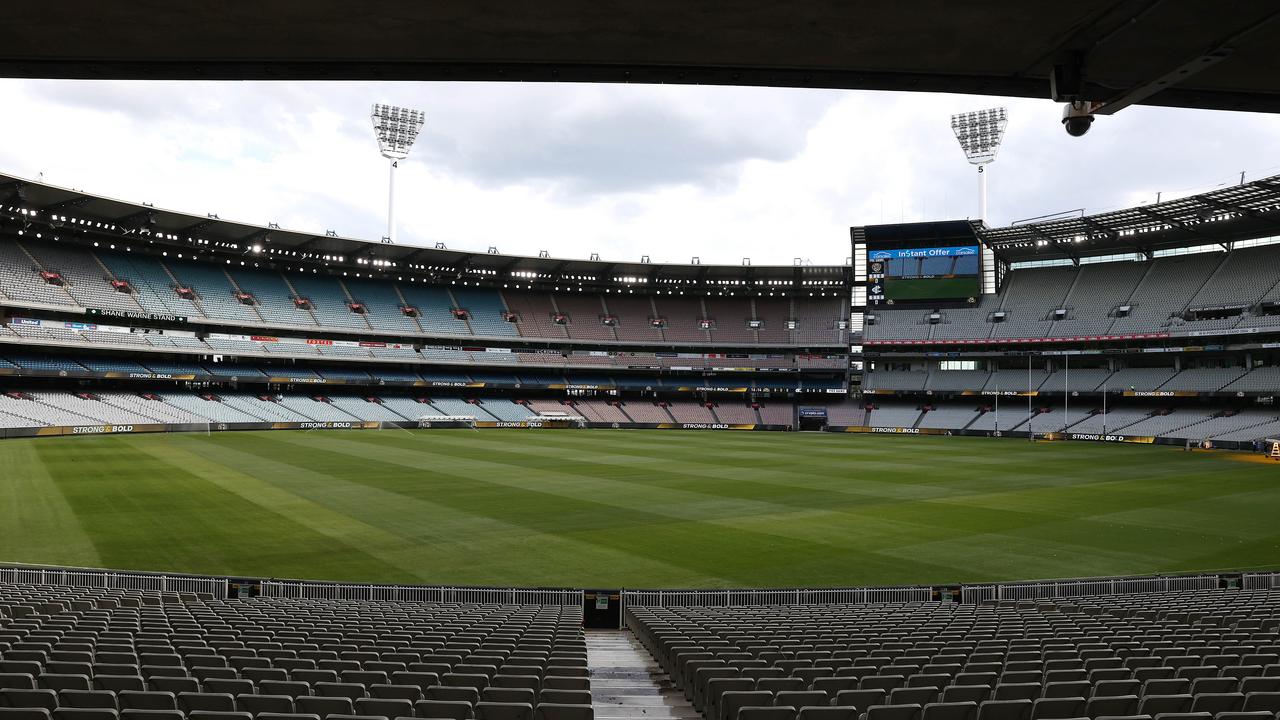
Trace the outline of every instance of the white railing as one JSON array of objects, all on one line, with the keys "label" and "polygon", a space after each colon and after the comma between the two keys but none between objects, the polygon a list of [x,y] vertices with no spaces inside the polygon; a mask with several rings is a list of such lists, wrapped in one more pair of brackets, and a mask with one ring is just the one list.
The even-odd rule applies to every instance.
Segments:
[{"label": "white railing", "polygon": [[624,606],[652,607],[731,606],[764,606],[818,604],[852,604],[890,602],[922,602],[932,599],[932,588],[926,587],[884,588],[771,589],[713,590],[624,590],[623,595]]},{"label": "white railing", "polygon": [[[547,589],[365,584],[293,580],[247,581],[258,587],[262,597],[330,600],[578,606],[583,602],[583,590],[558,588]],[[1231,586],[1238,577],[1242,590],[1280,589],[1280,571],[1243,574],[1096,578],[962,585],[959,602],[975,604],[987,601],[1029,601],[1096,596],[1207,590]],[[676,590],[643,589],[622,591],[624,605],[641,607],[742,606],[771,606],[820,604],[915,603],[948,598],[949,589],[920,586],[898,587]],[[0,567],[0,582],[172,593],[206,593],[218,599],[227,598],[232,579],[216,577],[92,569],[9,565]]]},{"label": "white railing", "polygon": [[1029,600],[1063,598],[1103,595],[1121,595],[1177,591],[1205,590],[1219,588],[1221,578],[1217,575],[1194,576],[1107,578],[998,584],[994,586],[996,593],[994,599],[1007,600]]},{"label": "white railing", "polygon": [[0,582],[25,584],[163,592],[207,593],[217,598],[226,598],[229,582],[224,578],[86,569],[19,567],[0,567]]},{"label": "white railing", "polygon": [[305,581],[264,581],[260,584],[262,597],[407,602],[484,603],[541,605],[580,606],[583,601],[582,591],[571,589],[536,589],[433,586],[409,586],[365,584],[329,583]]},{"label": "white railing", "polygon": [[1269,589],[1280,589],[1280,572],[1272,572],[1270,573],[1248,573],[1243,576],[1242,581],[1242,588],[1250,590]]}]

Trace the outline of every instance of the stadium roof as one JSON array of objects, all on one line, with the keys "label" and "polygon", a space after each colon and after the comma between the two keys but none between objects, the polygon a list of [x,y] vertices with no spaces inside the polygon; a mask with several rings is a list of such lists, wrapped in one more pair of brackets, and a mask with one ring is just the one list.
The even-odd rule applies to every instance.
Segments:
[{"label": "stadium roof", "polygon": [[402,273],[457,277],[460,270],[478,279],[499,279],[511,274],[531,282],[579,279],[605,283],[621,277],[701,283],[729,280],[761,279],[774,284],[801,284],[806,281],[827,280],[836,285],[847,278],[849,266],[794,266],[686,264],[561,259],[388,244],[327,234],[308,233],[156,208],[0,174],[0,228],[15,223],[32,225],[65,237],[96,235],[170,246],[199,255],[252,256],[258,261],[305,264],[377,274]]},{"label": "stadium roof", "polygon": [[549,0],[515,3],[438,0],[434,2],[315,0],[305,2],[193,3],[168,0],[62,0],[46,3],[13,3],[0,26],[0,76],[58,78],[294,79],[579,81],[718,84],[954,92],[1049,98],[1049,78],[1056,64],[1082,71],[1081,98],[1204,108],[1280,112],[1280,25],[1274,0],[1237,0],[1228,4],[1194,0],[1074,0],[1067,2],[916,0],[877,2],[841,0],[709,2],[682,0]]},{"label": "stadium roof", "polygon": [[1280,235],[1280,174],[1243,184],[1225,187],[1194,196],[1093,215],[1023,223],[1001,228],[978,227],[978,234],[1000,259],[1010,262],[1056,259],[1078,259],[1082,257],[1136,252],[1146,254],[1159,250],[1188,246],[1218,244]]}]

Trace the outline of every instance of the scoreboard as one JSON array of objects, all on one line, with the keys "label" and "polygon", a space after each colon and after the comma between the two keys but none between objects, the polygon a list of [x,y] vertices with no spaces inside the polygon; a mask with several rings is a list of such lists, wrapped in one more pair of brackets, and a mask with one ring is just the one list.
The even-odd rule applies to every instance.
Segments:
[{"label": "scoreboard", "polygon": [[966,302],[973,305],[982,291],[982,246],[968,221],[913,223],[855,228],[855,238],[860,237],[865,241],[867,297],[868,305],[892,305],[902,303]]}]

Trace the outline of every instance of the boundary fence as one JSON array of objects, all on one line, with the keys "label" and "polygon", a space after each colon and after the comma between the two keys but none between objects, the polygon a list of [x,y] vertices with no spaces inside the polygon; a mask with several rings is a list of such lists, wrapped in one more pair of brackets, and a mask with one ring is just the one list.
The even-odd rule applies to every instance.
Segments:
[{"label": "boundary fence", "polygon": [[[753,606],[927,602],[931,601],[975,604],[987,602],[1044,600],[1098,596],[1210,590],[1280,590],[1280,572],[1256,572],[1070,579],[962,585],[827,588],[751,589],[623,589],[623,605],[640,607]],[[250,595],[258,597],[327,600],[498,604],[524,604],[576,606],[584,601],[584,590],[573,588],[525,588],[433,585],[400,585],[244,578],[9,564],[0,566],[0,582],[11,583],[178,593],[206,593],[216,598]]]}]

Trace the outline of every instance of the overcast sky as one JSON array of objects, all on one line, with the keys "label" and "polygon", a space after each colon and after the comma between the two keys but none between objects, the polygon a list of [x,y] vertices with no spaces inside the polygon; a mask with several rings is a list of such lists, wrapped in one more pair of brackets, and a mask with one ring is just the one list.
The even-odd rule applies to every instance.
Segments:
[{"label": "overcast sky", "polygon": [[894,93],[639,85],[454,83],[283,83],[107,82],[0,80],[5,112],[0,113],[0,171],[131,201],[230,219],[375,240],[385,234],[387,169],[372,135],[368,114],[374,101],[424,109],[427,126],[397,178],[400,242],[483,251],[492,244],[505,253],[580,258],[597,251],[605,260],[686,262],[696,254],[705,262],[790,264],[796,256],[817,264],[842,262],[849,254],[848,226],[862,224],[976,216],[976,179],[948,127],[950,113],[1005,105],[1011,117],[1004,146],[990,174],[990,225],[1081,208],[1097,212],[1236,182],[1242,170],[1251,178],[1280,172],[1280,116],[1141,108],[1098,119],[1088,136],[1071,139],[1060,126],[1060,106],[1047,101]]}]

